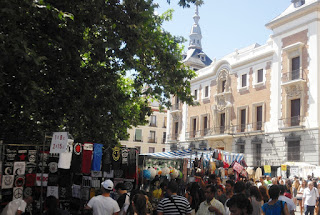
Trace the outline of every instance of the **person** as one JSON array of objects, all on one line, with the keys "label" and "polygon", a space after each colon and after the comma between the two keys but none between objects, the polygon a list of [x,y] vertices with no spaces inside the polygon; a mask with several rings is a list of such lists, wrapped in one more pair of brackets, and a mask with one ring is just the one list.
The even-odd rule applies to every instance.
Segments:
[{"label": "person", "polygon": [[279,182],[277,177],[273,177],[271,181],[272,181],[272,185],[278,185],[279,183]]},{"label": "person", "polygon": [[128,208],[130,204],[130,193],[128,193],[126,188],[124,184],[125,183],[118,183],[115,187],[115,189],[119,196],[117,200],[117,202],[119,206],[120,210],[119,215],[123,215],[126,214]]},{"label": "person", "polygon": [[289,198],[292,199],[292,183],[290,179],[287,179],[285,182],[285,190],[284,195]]},{"label": "person", "polygon": [[237,194],[241,194],[239,193],[245,194],[246,189],[245,191],[245,189],[246,187],[244,182],[242,181],[237,181],[234,186],[234,193]]},{"label": "person", "polygon": [[215,184],[216,188],[219,187],[221,187],[224,192],[224,190],[225,188],[221,181],[221,177],[217,176],[216,176],[215,180]]},{"label": "person", "polygon": [[300,184],[298,179],[296,176],[295,178],[292,186],[293,200],[295,204],[296,206],[297,204],[297,197],[298,189]]},{"label": "person", "polygon": [[302,215],[303,211],[302,202],[302,198],[304,191],[304,190],[307,186],[307,182],[306,180],[302,180],[301,184],[298,189],[297,194],[297,200],[300,207],[300,211],[301,215]]},{"label": "person", "polygon": [[234,181],[232,180],[227,180],[226,183],[225,188],[226,192],[226,196],[229,200],[233,195],[234,185]]},{"label": "person", "polygon": [[198,210],[196,214],[199,215],[204,215],[208,214],[208,215],[213,213],[216,215],[222,215],[225,213],[224,206],[221,202],[215,199],[216,188],[212,185],[207,185],[206,189],[205,190],[205,194],[206,200],[201,203]]},{"label": "person", "polygon": [[278,185],[280,189],[280,194],[278,200],[280,200],[286,202],[287,204],[288,209],[290,214],[293,215],[294,215],[294,212],[296,208],[296,206],[293,201],[293,200],[284,195],[286,190],[286,186],[284,185]]},{"label": "person", "polygon": [[205,200],[204,194],[202,189],[200,189],[200,187],[198,183],[196,182],[192,182],[194,183],[189,184],[186,195],[184,196],[187,198],[192,210],[192,213],[190,214],[194,215],[197,211],[201,202]]},{"label": "person", "polygon": [[22,199],[16,199],[8,203],[4,209],[3,210],[1,214],[2,215],[20,215],[25,212],[26,207],[33,202],[33,200],[32,196],[28,196]]},{"label": "person", "polygon": [[145,195],[139,193],[135,195],[134,195],[132,199],[132,206],[134,213],[134,215],[147,215],[147,211],[146,206],[147,204]]},{"label": "person", "polygon": [[268,190],[265,188],[267,187],[261,186],[258,188],[262,196],[263,202],[266,203],[268,202],[270,198],[268,194]]},{"label": "person", "polygon": [[311,181],[308,182],[308,187],[304,189],[304,192],[302,198],[302,207],[304,207],[304,211],[305,215],[309,215],[307,214],[313,215],[314,213],[315,206],[319,197],[319,193],[317,189],[313,186],[313,182]]},{"label": "person", "polygon": [[218,186],[216,188],[217,192],[216,193],[216,197],[214,197],[218,200],[224,205],[227,199],[226,195],[225,195],[222,187]]},{"label": "person", "polygon": [[44,215],[69,215],[70,213],[66,211],[59,208],[59,204],[58,199],[54,196],[48,196],[45,201],[45,211]]},{"label": "person", "polygon": [[157,212],[158,215],[178,215],[182,214],[191,215],[191,209],[190,205],[188,201],[185,197],[177,195],[178,187],[178,185],[176,181],[170,181],[167,188],[167,192],[169,196],[161,200],[158,205]]},{"label": "person", "polygon": [[265,215],[281,215],[279,214],[289,215],[289,212],[287,207],[287,203],[283,201],[280,201],[278,200],[280,192],[280,189],[278,185],[271,185],[271,186],[269,189],[269,195],[271,199],[269,202],[265,203],[262,207],[262,214]]},{"label": "person", "polygon": [[255,186],[251,186],[249,190],[250,191],[250,195],[249,199],[252,205],[253,210],[253,214],[256,215],[260,215],[262,213],[262,209],[261,208],[263,204],[262,197],[262,196],[259,190],[260,189]]},{"label": "person", "polygon": [[232,196],[232,197],[227,203],[227,207],[228,207],[230,211],[230,215],[248,215],[252,214],[255,215],[255,213],[253,213],[253,208],[250,202],[247,197],[243,194],[239,194]]},{"label": "person", "polygon": [[120,210],[118,203],[113,199],[110,197],[110,193],[113,189],[114,185],[112,181],[108,179],[101,183],[102,187],[101,189],[102,193],[102,195],[96,196],[90,199],[88,203],[85,207],[86,211],[87,210],[93,209],[93,215],[118,215]]}]

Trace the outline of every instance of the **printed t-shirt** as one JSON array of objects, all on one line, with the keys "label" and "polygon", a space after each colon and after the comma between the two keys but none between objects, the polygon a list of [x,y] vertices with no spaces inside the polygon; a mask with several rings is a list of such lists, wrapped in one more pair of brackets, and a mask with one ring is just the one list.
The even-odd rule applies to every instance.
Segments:
[{"label": "printed t-shirt", "polygon": [[93,209],[93,215],[101,215],[99,214],[111,215],[120,211],[120,209],[117,202],[110,197],[107,197],[101,195],[91,198],[87,205],[91,208]]}]

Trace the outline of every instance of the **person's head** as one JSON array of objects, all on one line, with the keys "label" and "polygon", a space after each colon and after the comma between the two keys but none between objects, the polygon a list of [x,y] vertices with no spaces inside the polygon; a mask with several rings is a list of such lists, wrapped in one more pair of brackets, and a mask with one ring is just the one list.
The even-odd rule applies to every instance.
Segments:
[{"label": "person's head", "polygon": [[220,186],[216,186],[216,194],[217,196],[221,196],[223,193],[223,188]]},{"label": "person's head", "polygon": [[278,185],[280,190],[280,195],[284,195],[284,194],[286,190],[286,189],[285,185]]},{"label": "person's head", "polygon": [[277,178],[275,177],[273,177],[272,180],[272,184],[274,185],[278,185],[279,183]]},{"label": "person's head", "polygon": [[272,185],[269,189],[269,195],[272,200],[274,200],[278,199],[280,192],[280,190],[279,185]]},{"label": "person's head", "polygon": [[225,188],[227,193],[233,192],[234,186],[234,181],[230,180],[227,180],[226,183]]},{"label": "person's head", "polygon": [[216,175],[214,174],[210,174],[209,176],[208,183],[210,184],[214,184],[216,179]]},{"label": "person's head", "polygon": [[302,186],[304,188],[308,187],[307,186],[307,182],[308,181],[304,180],[303,179],[301,187]]},{"label": "person's head", "polygon": [[207,185],[205,189],[205,195],[207,202],[209,202],[215,197],[216,189],[214,185]]},{"label": "person's head", "polygon": [[33,201],[33,197],[31,196],[26,196],[25,198],[24,196],[24,200],[27,204],[28,205],[32,203]]},{"label": "person's head", "polygon": [[170,181],[167,188],[167,192],[171,195],[171,194],[179,192],[178,191],[178,185],[176,181],[172,180],[173,181]]},{"label": "person's head", "polygon": [[215,180],[215,184],[218,185],[222,184],[221,183],[221,178],[218,176],[216,176]]},{"label": "person's head", "polygon": [[138,214],[138,215],[142,215],[146,214],[146,201],[147,203],[146,197],[145,195],[138,193],[139,194],[135,194],[132,199],[132,205],[134,212]]},{"label": "person's head", "polygon": [[261,201],[262,199],[261,193],[260,192],[258,188],[259,187],[253,186],[252,185],[249,189],[250,192],[250,196],[254,196],[258,201]]},{"label": "person's head", "polygon": [[243,194],[239,194],[235,195],[227,201],[227,207],[229,207],[230,214],[233,215],[248,215],[252,214],[253,208],[248,198]]},{"label": "person's head", "polygon": [[101,183],[102,191],[104,193],[110,193],[113,189],[114,185],[112,181],[109,179]]},{"label": "person's head", "polygon": [[313,189],[314,185],[315,184],[311,181],[308,182],[308,187],[310,190]]},{"label": "person's head", "polygon": [[268,174],[266,177],[267,181],[271,181],[271,178]]},{"label": "person's head", "polygon": [[269,200],[269,197],[267,188],[265,186],[261,186],[257,189],[259,189],[261,195],[264,200]]},{"label": "person's head", "polygon": [[234,189],[234,193],[238,194],[246,192],[245,191],[245,183],[243,181],[239,181],[235,183]]},{"label": "person's head", "polygon": [[121,195],[122,194],[127,193],[127,188],[126,188],[124,183],[118,183],[115,187],[115,191],[116,189],[117,193]]}]

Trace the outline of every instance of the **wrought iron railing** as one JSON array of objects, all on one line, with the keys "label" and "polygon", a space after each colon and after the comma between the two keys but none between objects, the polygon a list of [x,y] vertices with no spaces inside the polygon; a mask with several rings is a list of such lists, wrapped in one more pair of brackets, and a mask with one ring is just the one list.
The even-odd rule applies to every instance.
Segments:
[{"label": "wrought iron railing", "polygon": [[298,70],[293,70],[289,72],[285,73],[282,73],[282,83],[284,83],[295,80],[304,80],[306,79],[306,75],[304,71],[300,69],[296,69]]},{"label": "wrought iron railing", "polygon": [[180,103],[176,103],[177,104],[173,104],[171,107],[172,112],[173,111],[182,109],[181,108],[181,104]]},{"label": "wrought iron railing", "polygon": [[302,116],[294,116],[292,117],[279,119],[279,127],[282,128],[298,126],[302,126],[302,122],[304,121],[304,117]]}]

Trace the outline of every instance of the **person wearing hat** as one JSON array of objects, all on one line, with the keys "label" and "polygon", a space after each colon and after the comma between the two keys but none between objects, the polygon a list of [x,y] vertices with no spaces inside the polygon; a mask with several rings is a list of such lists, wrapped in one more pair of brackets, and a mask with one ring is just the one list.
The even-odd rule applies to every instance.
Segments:
[{"label": "person wearing hat", "polygon": [[118,203],[110,197],[110,193],[113,189],[114,185],[112,181],[108,179],[101,183],[102,187],[101,186],[102,194],[103,195],[96,196],[90,199],[88,203],[85,207],[85,209],[92,209],[93,211],[93,215],[118,215],[120,210]]},{"label": "person wearing hat", "polygon": [[127,211],[130,204],[130,193],[127,192],[127,188],[126,188],[124,183],[118,183],[115,187],[115,189],[119,195],[119,199],[118,197],[117,202],[119,206],[120,210],[119,215],[123,215],[126,214]]}]

